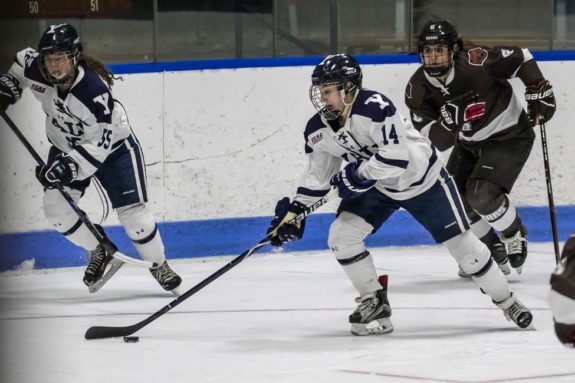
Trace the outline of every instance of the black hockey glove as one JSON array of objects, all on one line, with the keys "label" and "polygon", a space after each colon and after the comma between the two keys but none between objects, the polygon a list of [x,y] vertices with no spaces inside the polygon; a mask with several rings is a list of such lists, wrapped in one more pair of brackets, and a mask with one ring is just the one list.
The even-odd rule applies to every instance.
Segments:
[{"label": "black hockey glove", "polygon": [[78,164],[71,158],[64,154],[58,154],[50,165],[42,166],[36,166],[36,176],[40,183],[47,189],[55,189],[58,182],[62,186],[66,186],[76,179],[78,174]]},{"label": "black hockey glove", "polygon": [[22,92],[20,88],[18,79],[13,76],[9,74],[2,74],[0,77],[0,110],[5,111],[9,105],[16,103],[20,99]]},{"label": "black hockey glove", "polygon": [[302,239],[305,228],[305,219],[296,224],[288,224],[287,222],[306,210],[306,206],[296,201],[290,203],[290,199],[287,196],[277,202],[275,209],[275,215],[272,220],[266,234],[271,235],[271,245],[276,247],[288,242]]},{"label": "black hockey glove", "polygon": [[555,99],[552,87],[548,80],[541,80],[527,87],[525,92],[525,96],[527,103],[527,112],[531,120],[535,123],[536,121],[541,122],[547,122],[553,117],[556,107]]},{"label": "black hockey glove", "polygon": [[343,199],[347,199],[355,197],[368,190],[376,184],[377,180],[364,179],[360,179],[356,173],[362,161],[359,161],[350,163],[347,165],[331,179],[330,184],[338,188],[338,195]]},{"label": "black hockey glove", "polygon": [[478,94],[472,91],[469,91],[462,95],[446,102],[440,109],[440,113],[439,122],[444,128],[453,133],[458,133],[463,126],[464,122],[471,121],[476,121],[484,116],[486,107],[484,102],[477,102]]}]

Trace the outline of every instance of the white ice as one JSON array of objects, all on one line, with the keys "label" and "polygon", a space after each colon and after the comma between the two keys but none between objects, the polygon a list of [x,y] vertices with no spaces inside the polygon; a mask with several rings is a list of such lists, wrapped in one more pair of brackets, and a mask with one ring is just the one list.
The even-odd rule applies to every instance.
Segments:
[{"label": "white ice", "polygon": [[[330,382],[450,382],[454,383],[543,382],[575,382],[575,349],[564,348],[555,338],[551,313],[546,300],[549,276],[555,266],[551,244],[530,244],[530,254],[522,274],[509,277],[512,289],[533,312],[535,331],[522,331],[509,321],[472,282],[458,277],[456,264],[441,246],[371,249],[379,272],[390,276],[389,296],[393,311],[394,332],[383,336],[357,337],[350,334],[347,318],[355,307],[355,291],[329,252],[262,254],[249,258],[166,314],[136,333],[140,343],[125,343],[121,338],[85,341],[84,332],[93,325],[124,326],[138,323],[176,298],[163,292],[145,269],[133,266],[125,267],[98,293],[90,295],[82,282],[83,269],[79,268],[45,271],[6,272],[0,275],[0,325],[2,348],[0,368],[3,383],[205,382]],[[185,278],[183,292],[228,263],[230,256],[210,259],[173,261],[173,267]]]}]

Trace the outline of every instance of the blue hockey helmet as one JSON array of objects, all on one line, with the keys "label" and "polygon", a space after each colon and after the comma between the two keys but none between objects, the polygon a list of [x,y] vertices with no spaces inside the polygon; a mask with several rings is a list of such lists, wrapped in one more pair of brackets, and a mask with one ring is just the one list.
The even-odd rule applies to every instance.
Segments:
[{"label": "blue hockey helmet", "polygon": [[358,92],[362,85],[362,71],[357,61],[353,56],[346,54],[336,54],[325,57],[314,69],[311,78],[312,82],[310,89],[310,98],[314,106],[322,116],[329,120],[335,120],[341,113],[341,111],[336,111],[326,107],[321,100],[320,86],[336,85],[341,93],[343,100],[347,94]]},{"label": "blue hockey helmet", "polygon": [[[68,82],[78,64],[79,57],[83,49],[79,36],[75,28],[69,24],[50,25],[41,36],[38,46],[39,59],[38,63],[42,74],[46,80],[53,84],[59,84]],[[52,76],[47,70],[45,63],[45,55],[64,52],[72,62],[73,70],[68,73],[58,77]]]}]

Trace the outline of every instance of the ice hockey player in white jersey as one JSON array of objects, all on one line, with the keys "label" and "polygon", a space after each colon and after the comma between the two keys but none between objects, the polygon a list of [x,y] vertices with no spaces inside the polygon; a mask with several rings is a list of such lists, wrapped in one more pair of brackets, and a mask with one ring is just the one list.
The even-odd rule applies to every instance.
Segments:
[{"label": "ice hockey player in white jersey", "polygon": [[65,187],[77,203],[89,185],[92,177],[96,177],[107,192],[120,221],[142,258],[155,264],[149,271],[165,290],[171,291],[180,285],[181,279],[170,267],[165,259],[164,246],[152,214],[147,206],[146,170],[143,155],[137,139],[132,131],[124,108],[112,95],[111,90],[115,77],[99,62],[84,54],[79,36],[74,27],[68,24],[49,26],[41,37],[37,50],[28,48],[16,54],[16,59],[8,73],[0,76],[0,107],[4,110],[19,99],[23,88],[29,88],[41,105],[46,117],[46,134],[51,145],[46,166],[36,168],[36,176],[44,187],[44,213],[51,225],[73,243],[89,251],[90,259],[83,280],[88,287],[100,279],[112,257],[104,249],[75,213],[55,187],[57,183]]},{"label": "ice hockey player in white jersey", "polygon": [[512,320],[521,328],[529,327],[533,315],[510,290],[506,279],[500,269],[493,262],[488,249],[471,231],[456,187],[431,143],[403,119],[392,102],[382,94],[362,88],[362,71],[356,60],[348,54],[329,55],[313,70],[310,99],[318,112],[308,122],[305,131],[305,147],[308,163],[292,202],[287,196],[278,201],[268,233],[274,246],[302,238],[306,222],[296,225],[287,223],[290,219],[327,194],[332,186],[336,186],[342,200],[337,211],[337,217],[330,227],[328,244],[353,285],[359,293],[358,306],[349,318],[352,335],[386,334],[392,331],[391,310],[387,295],[387,281],[378,280],[374,262],[364,243],[365,238],[376,231],[398,208],[403,208],[428,230],[437,243],[444,243],[459,265],[502,310],[508,320]]}]

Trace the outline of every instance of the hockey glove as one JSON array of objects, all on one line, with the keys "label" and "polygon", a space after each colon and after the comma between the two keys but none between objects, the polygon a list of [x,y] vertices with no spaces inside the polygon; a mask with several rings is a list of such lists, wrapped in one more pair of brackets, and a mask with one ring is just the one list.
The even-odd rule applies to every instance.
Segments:
[{"label": "hockey glove", "polygon": [[22,92],[19,87],[19,83],[18,79],[13,76],[9,74],[2,74],[0,77],[0,110],[5,111],[9,105],[16,103],[20,99]]},{"label": "hockey glove", "polygon": [[306,206],[299,202],[295,201],[290,203],[290,199],[287,196],[277,202],[275,209],[275,215],[271,222],[267,232],[271,240],[271,245],[276,247],[288,242],[302,239],[305,228],[305,219],[297,223],[287,223],[305,210]]},{"label": "hockey glove", "polygon": [[527,87],[525,92],[525,96],[527,103],[527,111],[530,119],[534,122],[547,122],[553,117],[556,107],[555,99],[552,86],[550,84],[548,80],[541,80]]},{"label": "hockey glove", "polygon": [[36,176],[40,183],[47,189],[55,189],[58,182],[62,186],[66,186],[76,179],[78,174],[78,164],[71,158],[64,154],[58,154],[50,165],[42,166],[36,166]]},{"label": "hockey glove", "polygon": [[463,126],[464,122],[471,121],[475,121],[483,117],[485,113],[486,106],[485,102],[477,102],[478,94],[472,91],[469,91],[462,95],[446,102],[440,109],[439,123],[447,130],[453,133],[458,133]]},{"label": "hockey glove", "polygon": [[362,162],[360,161],[350,163],[347,165],[331,179],[330,184],[338,188],[338,195],[343,199],[347,199],[355,197],[368,190],[376,184],[377,180],[364,179],[360,179],[357,174],[357,170]]}]

